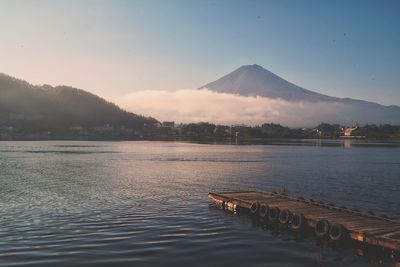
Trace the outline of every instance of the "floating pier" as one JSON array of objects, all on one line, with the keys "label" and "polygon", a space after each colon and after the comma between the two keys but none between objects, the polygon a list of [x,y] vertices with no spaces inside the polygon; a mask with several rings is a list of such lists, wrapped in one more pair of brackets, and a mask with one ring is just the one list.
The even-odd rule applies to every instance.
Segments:
[{"label": "floating pier", "polygon": [[285,224],[292,229],[299,231],[312,228],[318,238],[326,238],[336,241],[340,241],[348,239],[352,239],[362,243],[382,247],[396,252],[400,252],[400,223],[386,218],[377,216],[371,213],[364,213],[359,211],[311,200],[307,200],[301,197],[296,198],[273,192],[266,192],[249,191],[245,192],[208,193],[208,196],[216,203],[220,205],[227,210],[234,211],[247,210],[251,213],[269,222],[273,222]]}]

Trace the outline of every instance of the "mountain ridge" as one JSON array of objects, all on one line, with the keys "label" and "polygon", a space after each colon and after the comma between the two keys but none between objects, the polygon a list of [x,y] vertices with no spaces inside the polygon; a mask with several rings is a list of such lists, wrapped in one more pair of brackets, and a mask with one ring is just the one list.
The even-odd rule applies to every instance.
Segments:
[{"label": "mountain ridge", "polygon": [[325,95],[299,86],[279,76],[257,64],[250,65],[244,65],[214,81],[200,87],[199,89],[207,88],[213,91],[219,92],[236,94],[244,96],[258,96],[270,98],[278,98],[290,101],[304,101],[308,102],[319,101],[346,103],[353,101],[359,101],[386,107],[400,109],[400,106],[396,105],[383,105],[375,102],[358,99],[349,98],[347,97],[343,98]]},{"label": "mountain ridge", "polygon": [[[394,105],[387,106],[377,103],[363,100],[348,98],[340,98],[321,94],[298,86],[282,78],[258,65],[254,64],[252,65],[244,65],[222,77],[199,88],[200,89],[207,89],[219,93],[224,93],[248,97],[249,96],[257,96],[272,100],[282,99],[290,106],[285,110],[280,110],[281,113],[293,117],[292,110],[296,103],[305,103],[305,107],[301,108],[297,107],[298,112],[305,110],[312,111],[312,114],[307,114],[315,120],[326,121],[345,124],[345,125],[358,123],[363,124],[382,124],[386,123],[400,125],[400,106]],[[305,120],[300,113],[295,113],[299,120]]]},{"label": "mountain ridge", "polygon": [[155,119],[139,115],[123,110],[116,105],[98,96],[84,90],[68,86],[33,85],[23,80],[1,73],[0,74],[0,124],[18,128],[22,131],[26,130],[33,131],[52,131],[61,133],[68,130],[72,127],[78,126],[87,127],[96,127],[106,125],[118,127],[127,127],[137,129],[142,129],[148,124],[156,123]]}]

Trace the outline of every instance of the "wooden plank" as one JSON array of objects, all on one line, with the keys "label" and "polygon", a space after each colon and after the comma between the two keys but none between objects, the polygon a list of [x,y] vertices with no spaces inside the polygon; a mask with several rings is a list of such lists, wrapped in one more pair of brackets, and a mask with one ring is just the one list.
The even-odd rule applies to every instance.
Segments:
[{"label": "wooden plank", "polygon": [[[336,207],[332,207],[327,205],[322,206],[318,204],[310,203],[299,202],[291,198],[280,198],[282,197],[272,195],[272,197],[269,197],[269,200],[266,204],[273,206],[280,206],[284,208],[289,208],[302,210],[303,208],[307,210],[311,207],[315,208],[318,213],[325,214],[325,212],[329,212],[331,214],[338,214],[338,210],[342,214],[351,214],[350,216],[356,216],[354,217],[361,216],[367,218],[377,218],[376,216],[372,216],[367,214],[362,214],[356,213],[349,211],[344,211],[340,208]],[[261,199],[250,198],[254,202],[262,202]],[[240,193],[234,196],[239,199],[244,199]],[[382,218],[377,219],[382,220],[388,221]],[[261,192],[259,195],[263,195]],[[350,217],[348,216],[346,215],[346,217]],[[253,194],[256,195],[258,194]],[[344,215],[339,215],[342,216]]]},{"label": "wooden plank", "polygon": [[389,238],[391,239],[400,241],[400,230],[397,230],[397,231],[389,233],[382,235],[382,237]]},{"label": "wooden plank", "polygon": [[373,235],[378,236],[386,234],[396,233],[396,232],[400,231],[400,226],[399,226],[392,228],[388,229],[384,228],[384,229],[371,230],[367,230],[365,231],[367,235]]},{"label": "wooden plank", "polygon": [[[376,235],[372,233],[388,233],[393,232],[397,229],[388,229],[384,227],[374,226],[376,227],[370,226],[362,226],[364,227],[356,228],[349,228],[360,233],[367,235]],[[347,228],[346,225],[345,227]]]},{"label": "wooden plank", "polygon": [[[298,202],[295,200],[287,199],[283,198],[275,197],[272,196],[267,199],[269,200],[264,203],[271,206],[279,206],[286,209],[297,209],[305,212],[306,211],[302,209],[305,209],[307,210],[313,208],[317,210],[317,212],[322,213],[328,212],[333,214],[337,214],[337,211],[341,211],[343,213],[342,209],[335,207],[328,206],[329,208],[311,203]],[[247,199],[246,197],[246,200],[250,200],[253,202],[259,201],[257,202],[263,203],[262,199],[253,199],[255,198]],[[344,213],[356,215],[358,214],[353,212],[348,211]],[[241,199],[245,199],[239,195],[235,195],[236,198]],[[362,216],[364,216],[368,218],[373,216],[371,216],[366,214]]]},{"label": "wooden plank", "polygon": [[[359,227],[368,226],[372,227],[376,226],[380,227],[393,228],[397,226],[394,224],[383,221],[375,221],[361,220],[357,220],[353,222],[350,222],[344,221],[342,222],[350,225],[348,226],[360,228]],[[356,217],[355,219],[357,219]]]},{"label": "wooden plank", "polygon": [[281,209],[288,209],[293,212],[298,213],[302,213],[306,218],[310,227],[315,226],[316,222],[321,219],[326,219],[331,223],[339,223],[343,225],[349,230],[351,238],[371,244],[378,245],[383,247],[400,251],[400,223],[398,222],[383,218],[328,205],[284,196],[267,192],[247,191],[249,192],[230,192],[217,194],[213,193],[209,193],[209,197],[220,202],[227,201],[233,205],[238,205],[244,208],[249,208],[253,202],[264,203],[272,207],[277,207]]},{"label": "wooden plank", "polygon": [[316,202],[311,202],[313,203],[306,203],[309,204],[314,205],[320,207],[324,209],[334,210],[335,211],[339,211],[343,213],[348,213],[353,214],[364,217],[369,218],[373,218],[378,219],[382,221],[388,221],[393,222],[398,224],[398,222],[395,222],[387,218],[383,218],[376,215],[366,214],[368,213],[363,213],[359,211],[355,211],[348,209],[341,208],[336,206],[332,206],[327,204],[320,204]]},{"label": "wooden plank", "polygon": [[[316,207],[308,205],[304,203],[292,201],[275,197],[273,197],[270,201],[266,203],[273,207],[276,206],[282,209],[288,209],[293,212],[297,212],[306,213],[310,217],[317,217],[315,219],[322,219],[322,218],[334,221],[341,221],[347,224],[359,220],[359,218],[356,214],[348,213],[344,214],[340,214],[335,210],[327,210],[317,206]],[[244,200],[239,194],[235,194],[235,198],[240,197],[239,200]],[[259,200],[260,203],[264,203],[263,202]],[[232,195],[227,195],[230,196]],[[383,222],[378,222],[381,223]]]}]

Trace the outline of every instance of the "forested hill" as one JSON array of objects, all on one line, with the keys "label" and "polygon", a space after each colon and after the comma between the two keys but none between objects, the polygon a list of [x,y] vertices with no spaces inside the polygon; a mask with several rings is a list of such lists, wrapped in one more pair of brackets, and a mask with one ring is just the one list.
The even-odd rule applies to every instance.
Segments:
[{"label": "forested hill", "polygon": [[59,86],[53,87],[48,85],[38,86],[32,85],[25,81],[0,73],[0,126],[6,126],[25,131],[34,132],[46,131],[59,132],[68,130],[72,127],[78,128],[109,127],[127,128],[140,130],[157,122],[155,119],[145,117],[124,111],[114,104],[86,91],[66,86]]}]

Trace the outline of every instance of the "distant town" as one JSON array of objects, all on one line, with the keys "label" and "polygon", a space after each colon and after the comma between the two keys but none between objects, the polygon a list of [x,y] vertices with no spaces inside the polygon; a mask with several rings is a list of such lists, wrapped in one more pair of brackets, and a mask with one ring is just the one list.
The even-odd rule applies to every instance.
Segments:
[{"label": "distant town", "polygon": [[314,128],[291,128],[283,126],[279,124],[269,123],[255,126],[239,125],[218,125],[206,122],[182,124],[171,121],[157,122],[158,121],[146,124],[141,128],[130,128],[123,125],[114,125],[108,124],[92,127],[86,127],[79,125],[74,125],[67,130],[62,132],[42,131],[29,130],[25,127],[18,128],[14,126],[0,125],[0,140],[107,140],[172,140],[181,139],[186,140],[223,139],[229,139],[250,140],[272,138],[315,139],[337,139],[342,138],[365,139],[390,140],[400,140],[400,126],[384,125],[369,125],[348,127],[335,124],[322,123]]}]

